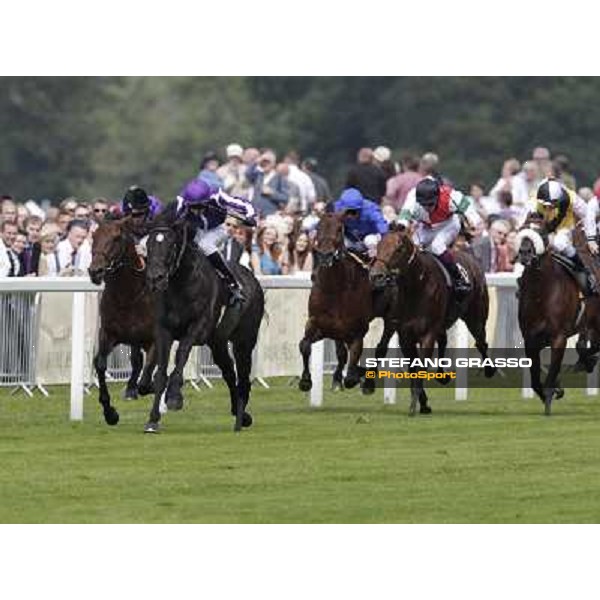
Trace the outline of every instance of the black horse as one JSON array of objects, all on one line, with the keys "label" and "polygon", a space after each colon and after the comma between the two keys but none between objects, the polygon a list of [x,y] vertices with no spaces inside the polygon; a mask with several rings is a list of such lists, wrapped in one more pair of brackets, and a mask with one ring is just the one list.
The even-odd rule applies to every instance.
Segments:
[{"label": "black horse", "polygon": [[[173,221],[158,218],[148,238],[147,282],[156,295],[156,317],[155,336],[157,369],[154,380],[155,396],[149,420],[145,427],[145,432],[156,433],[159,428],[161,398],[166,387],[165,399],[168,409],[179,410],[183,407],[182,387],[183,383],[183,371],[193,346],[207,344],[211,349],[215,364],[219,367],[230,392],[231,412],[235,417],[235,432],[252,424],[252,417],[245,410],[249,400],[251,385],[250,377],[253,351],[264,312],[264,292],[252,272],[240,265],[231,266],[243,288],[246,299],[242,305],[228,307],[228,290],[206,258],[193,242],[194,231],[191,225],[184,220]],[[175,366],[167,380],[167,367],[171,348],[175,340],[180,341],[175,356]],[[228,342],[232,343],[235,366],[229,353]]]}]

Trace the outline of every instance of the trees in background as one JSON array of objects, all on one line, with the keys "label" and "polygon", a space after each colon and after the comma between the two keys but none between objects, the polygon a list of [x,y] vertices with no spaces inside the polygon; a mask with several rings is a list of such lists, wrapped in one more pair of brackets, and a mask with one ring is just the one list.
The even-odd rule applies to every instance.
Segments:
[{"label": "trees in background", "polygon": [[22,198],[60,198],[67,195],[119,197],[126,186],[137,183],[168,199],[185,179],[194,176],[203,153],[211,148],[220,152],[233,140],[243,145],[272,146],[282,153],[292,148],[319,158],[325,175],[339,188],[359,146],[389,145],[398,159],[403,152],[435,150],[441,155],[443,172],[464,188],[475,178],[490,186],[495,182],[504,159],[513,155],[525,160],[535,145],[547,145],[554,152],[566,153],[571,159],[574,173],[582,183],[590,183],[600,171],[600,153],[595,142],[600,133],[600,80],[595,78],[350,77],[266,77],[246,78],[31,77],[0,79],[0,191]]}]

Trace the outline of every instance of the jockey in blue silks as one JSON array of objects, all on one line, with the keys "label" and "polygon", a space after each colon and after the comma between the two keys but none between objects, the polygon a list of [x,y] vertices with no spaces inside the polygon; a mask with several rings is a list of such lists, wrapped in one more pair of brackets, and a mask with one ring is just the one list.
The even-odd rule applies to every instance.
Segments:
[{"label": "jockey in blue silks", "polygon": [[194,226],[195,232],[194,241],[215,269],[225,281],[231,293],[230,304],[235,304],[244,300],[240,284],[218,249],[218,245],[227,238],[227,231],[224,225],[225,218],[230,216],[235,218],[245,225],[252,227],[256,226],[254,206],[247,200],[235,197],[228,194],[221,189],[216,190],[203,180],[192,180],[185,185],[177,199],[176,217],[185,219]]},{"label": "jockey in blue silks", "polygon": [[359,254],[368,253],[372,258],[375,254],[377,245],[383,235],[388,232],[389,227],[382,214],[380,207],[374,202],[364,198],[359,190],[355,188],[347,188],[342,193],[340,197],[334,204],[335,213],[342,213],[344,217],[345,231],[344,230],[346,248]]}]

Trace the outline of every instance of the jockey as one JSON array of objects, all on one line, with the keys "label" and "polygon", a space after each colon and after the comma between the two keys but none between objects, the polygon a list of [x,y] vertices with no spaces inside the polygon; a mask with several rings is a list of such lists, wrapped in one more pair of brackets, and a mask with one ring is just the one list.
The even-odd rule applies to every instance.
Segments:
[{"label": "jockey", "polygon": [[185,185],[177,199],[177,218],[184,218],[194,226],[196,230],[194,241],[215,269],[225,281],[231,293],[230,306],[244,300],[240,284],[217,248],[219,244],[227,238],[227,231],[224,225],[225,219],[229,216],[235,218],[243,224],[252,227],[256,225],[254,206],[247,200],[231,196],[221,189],[215,191],[204,180],[193,180]]},{"label": "jockey", "polygon": [[596,241],[596,220],[597,204],[592,201],[588,204],[572,190],[567,188],[555,178],[547,178],[541,182],[537,190],[536,199],[536,205],[534,215],[541,219],[547,233],[554,234],[550,242],[550,247],[558,253],[563,255],[572,260],[578,269],[586,274],[593,293],[597,293],[597,283],[592,273],[586,268],[578,254],[572,240],[572,231],[576,224],[576,219],[583,219],[588,248],[591,254],[598,255],[598,245]]},{"label": "jockey", "polygon": [[131,186],[127,191],[121,203],[121,216],[131,216],[132,232],[136,242],[136,249],[139,255],[146,256],[146,242],[150,223],[160,210],[160,204],[156,198],[147,195],[146,191],[138,186]]},{"label": "jockey", "polygon": [[397,220],[400,225],[407,227],[412,221],[417,223],[413,238],[416,243],[424,248],[428,247],[431,251],[445,266],[453,281],[455,291],[459,297],[470,291],[470,284],[462,274],[450,249],[462,229],[460,215],[464,215],[470,227],[478,227],[481,223],[481,219],[474,207],[470,198],[459,191],[444,183],[439,178],[428,176],[418,182],[415,188],[409,192]]},{"label": "jockey", "polygon": [[381,210],[377,204],[363,197],[360,191],[355,188],[347,188],[342,193],[339,199],[334,204],[335,213],[342,213],[344,217],[344,239],[346,248],[358,254],[368,253],[371,257],[375,255],[376,247],[382,236],[388,232],[389,227],[382,214]]},{"label": "jockey", "polygon": [[141,188],[137,186],[131,186],[127,191],[121,205],[121,211],[124,216],[131,215],[134,220],[137,219],[146,222],[152,220],[160,210],[160,203],[157,198],[150,196]]}]

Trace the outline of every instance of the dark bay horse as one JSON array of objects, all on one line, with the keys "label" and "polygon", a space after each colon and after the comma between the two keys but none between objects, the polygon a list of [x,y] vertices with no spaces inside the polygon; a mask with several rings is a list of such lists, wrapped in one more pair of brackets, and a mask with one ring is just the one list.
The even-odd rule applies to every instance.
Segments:
[{"label": "dark bay horse", "polygon": [[[303,370],[299,385],[301,391],[311,390],[312,382],[309,365],[312,344],[324,338],[335,339],[338,364],[333,376],[333,387],[341,386],[343,369],[348,360],[348,371],[342,384],[350,389],[359,383],[364,370],[358,364],[363,348],[363,339],[369,328],[369,324],[374,316],[373,292],[369,279],[368,270],[353,256],[345,249],[344,236],[344,225],[342,215],[326,214],[319,223],[313,248],[315,266],[308,308],[309,317],[306,324],[304,336],[299,345],[303,360]],[[374,390],[374,386],[366,385],[363,390],[368,393]]]},{"label": "dark bay horse", "polygon": [[[253,273],[240,265],[230,265],[243,288],[246,299],[242,306],[225,308],[228,301],[228,291],[208,260],[193,242],[194,233],[191,226],[184,220],[172,222],[159,216],[148,238],[148,258],[147,277],[150,288],[156,292],[156,341],[157,369],[154,380],[156,396],[144,432],[153,433],[159,432],[160,402],[164,391],[168,409],[179,410],[183,405],[183,371],[193,346],[207,344],[211,349],[215,364],[219,367],[230,392],[231,414],[235,416],[235,431],[251,426],[253,417],[245,410],[250,398],[252,357],[264,311],[264,293]],[[179,341],[173,370],[167,380],[167,368],[171,348],[175,340]],[[228,342],[232,344],[235,366],[229,353]]]},{"label": "dark bay horse", "polygon": [[[443,356],[447,341],[447,331],[460,317],[475,339],[476,346],[483,357],[487,358],[488,347],[485,329],[489,308],[489,300],[484,274],[475,259],[466,252],[456,252],[457,262],[466,270],[472,285],[471,291],[458,303],[455,299],[454,292],[449,288],[446,276],[440,264],[431,253],[422,251],[414,244],[407,232],[393,226],[378,245],[376,258],[371,268],[371,279],[376,287],[391,285],[397,288],[397,300],[394,307],[387,313],[387,319],[394,318],[403,355],[407,358],[431,358],[437,340],[439,356]],[[410,416],[415,414],[417,400],[422,414],[431,413],[422,379],[411,379],[411,395]],[[496,372],[492,366],[485,366],[485,375],[490,378]],[[382,348],[378,346],[376,355],[380,357]]]},{"label": "dark bay horse", "polygon": [[[588,298],[584,305],[580,299],[580,287],[572,275],[553,257],[552,252],[546,250],[544,240],[537,228],[529,227],[520,231],[517,238],[518,250],[517,258],[525,267],[519,284],[518,320],[524,340],[526,356],[531,359],[531,386],[544,404],[544,413],[550,416],[552,400],[564,396],[558,380],[568,338],[578,332],[591,342],[590,347],[578,348],[579,360],[591,372],[595,363],[594,355],[600,350],[598,334],[600,324],[599,297]],[[544,382],[541,381],[541,365],[540,354],[543,348],[550,346],[551,350],[550,365]]]},{"label": "dark bay horse", "polygon": [[[137,398],[138,394],[144,395],[152,393],[152,376],[155,364],[154,355],[154,301],[146,286],[144,266],[136,251],[134,238],[131,229],[131,217],[118,220],[103,221],[93,235],[92,260],[89,269],[90,279],[96,284],[105,283],[105,288],[101,296],[99,312],[100,322],[98,350],[94,360],[99,386],[99,401],[102,406],[105,420],[109,425],[117,425],[120,416],[112,405],[106,381],[107,357],[117,344],[130,344],[132,370],[125,392],[125,398]],[[143,349],[146,353],[146,363],[139,384],[138,379],[144,365]]]}]

